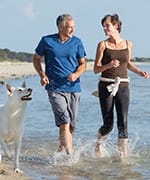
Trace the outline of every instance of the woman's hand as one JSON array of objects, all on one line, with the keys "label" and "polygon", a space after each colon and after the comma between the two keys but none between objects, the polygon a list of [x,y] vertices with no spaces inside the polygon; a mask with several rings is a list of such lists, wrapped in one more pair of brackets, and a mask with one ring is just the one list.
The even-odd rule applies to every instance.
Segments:
[{"label": "woman's hand", "polygon": [[116,68],[120,66],[120,61],[116,59],[114,60],[112,60],[109,64],[111,68],[114,67]]},{"label": "woman's hand", "polygon": [[145,77],[147,79],[150,77],[149,73],[144,71],[140,71],[139,75],[140,73],[140,77],[141,76]]}]

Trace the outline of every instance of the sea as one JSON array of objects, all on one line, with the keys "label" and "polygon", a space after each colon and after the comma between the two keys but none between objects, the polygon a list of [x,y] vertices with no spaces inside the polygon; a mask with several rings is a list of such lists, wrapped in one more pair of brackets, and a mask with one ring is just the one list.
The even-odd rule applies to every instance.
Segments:
[{"label": "sea", "polygon": [[[150,79],[145,79],[129,71],[128,74],[130,78],[130,102],[128,118],[129,143],[128,148],[129,150],[128,157],[122,160],[119,155],[117,144],[117,136],[118,134],[116,124],[116,113],[114,108],[114,127],[111,133],[104,138],[102,144],[102,149],[103,157],[98,159],[95,155],[94,151],[98,130],[102,123],[102,118],[98,98],[90,94],[97,89],[97,85],[99,80],[99,75],[95,75],[92,71],[86,71],[81,77],[81,86],[82,90],[79,107],[77,127],[73,136],[73,155],[67,155],[63,152],[57,153],[59,129],[55,125],[53,113],[49,103],[47,94],[44,88],[40,86],[40,78],[36,75],[8,81],[12,86],[21,86],[24,80],[26,82],[26,86],[33,89],[32,100],[28,103],[24,119],[24,132],[21,152],[20,157],[20,166],[26,176],[27,176],[33,180],[150,180]],[[4,85],[0,85],[0,104],[5,104],[7,100],[6,89]],[[137,64],[137,67],[145,71],[150,71],[150,64]],[[10,147],[12,154],[14,150]]]}]

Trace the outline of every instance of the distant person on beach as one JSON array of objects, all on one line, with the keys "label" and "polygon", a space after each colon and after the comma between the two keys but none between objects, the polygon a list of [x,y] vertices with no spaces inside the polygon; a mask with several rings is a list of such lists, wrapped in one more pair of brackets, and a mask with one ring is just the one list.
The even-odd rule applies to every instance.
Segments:
[{"label": "distant person on beach", "polygon": [[[85,55],[86,55],[84,47],[81,40],[77,37],[73,35],[74,29],[74,21],[70,14],[63,14],[57,17],[56,24],[58,29],[58,33],[49,35],[42,37],[38,45],[35,50],[35,54],[33,58],[33,64],[41,79],[41,85],[44,86],[48,94],[49,100],[51,104],[55,119],[56,126],[60,127],[59,128],[59,145],[58,152],[65,150],[67,154],[72,154],[72,134],[75,128],[77,120],[78,108],[79,101],[81,88],[80,87],[80,76],[85,70],[86,66]],[[43,71],[41,64],[41,59],[44,55],[45,63],[45,71]]]},{"label": "distant person on beach", "polygon": [[119,18],[120,17],[116,14],[111,15],[106,15],[101,21],[105,35],[109,38],[98,43],[97,48],[94,66],[94,73],[102,73],[98,85],[98,93],[103,121],[103,125],[99,129],[98,133],[98,137],[95,150],[97,157],[102,157],[101,145],[103,137],[112,131],[114,123],[114,115],[113,117],[114,109],[115,105],[117,116],[118,140],[118,144],[119,150],[121,157],[126,157],[128,148],[128,134],[127,121],[129,101],[129,79],[127,73],[127,69],[145,78],[149,78],[149,73],[140,70],[130,61],[131,55],[131,50],[132,44],[129,40],[121,39],[120,35],[122,23]]}]

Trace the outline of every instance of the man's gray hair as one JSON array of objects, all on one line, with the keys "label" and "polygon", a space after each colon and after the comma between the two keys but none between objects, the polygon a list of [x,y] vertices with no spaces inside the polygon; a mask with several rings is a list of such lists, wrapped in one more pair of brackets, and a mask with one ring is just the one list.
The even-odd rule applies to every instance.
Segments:
[{"label": "man's gray hair", "polygon": [[66,20],[73,20],[72,16],[68,14],[61,14],[63,15],[59,15],[56,20],[56,24],[58,28],[59,24],[60,26],[65,27],[65,24]]}]

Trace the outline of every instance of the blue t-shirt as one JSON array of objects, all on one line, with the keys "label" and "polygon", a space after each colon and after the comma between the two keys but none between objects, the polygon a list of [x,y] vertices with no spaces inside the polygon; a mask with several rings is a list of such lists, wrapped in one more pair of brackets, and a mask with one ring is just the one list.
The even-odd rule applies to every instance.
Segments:
[{"label": "blue t-shirt", "polygon": [[45,88],[48,90],[56,91],[61,92],[79,92],[81,91],[80,86],[80,80],[79,78],[74,82],[67,80],[68,76],[72,73],[75,72],[78,67],[78,60],[86,55],[85,50],[82,43],[80,39],[75,36],[73,36],[70,38],[64,43],[61,42],[58,37],[58,34],[51,34],[53,35],[44,36],[39,43],[36,49],[35,48],[36,53],[40,55],[40,56],[44,56],[45,62],[45,72],[48,77],[50,82]]}]

